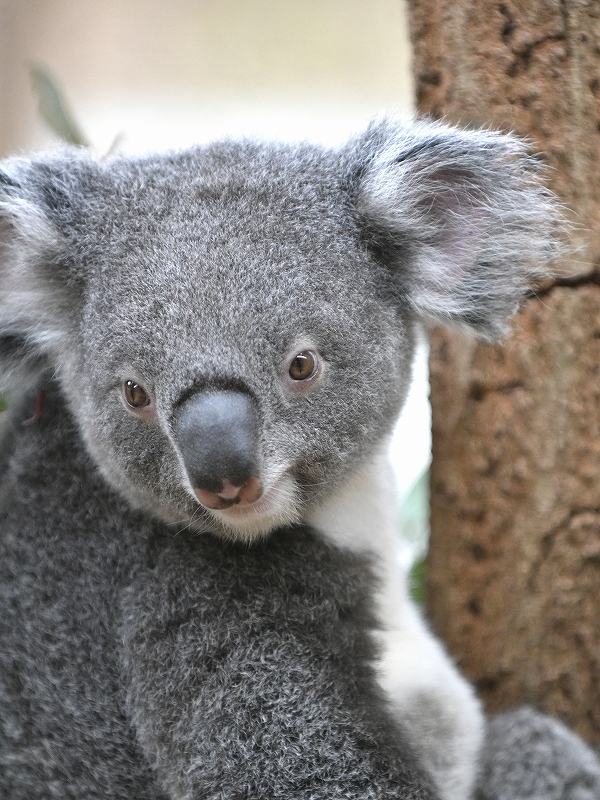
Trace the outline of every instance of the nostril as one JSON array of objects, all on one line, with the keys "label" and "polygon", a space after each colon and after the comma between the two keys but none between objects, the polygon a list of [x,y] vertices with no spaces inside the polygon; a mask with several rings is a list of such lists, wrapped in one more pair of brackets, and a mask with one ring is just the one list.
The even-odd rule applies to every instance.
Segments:
[{"label": "nostril", "polygon": [[237,499],[227,499],[223,498],[217,493],[195,487],[194,492],[199,502],[207,508],[215,510],[221,510],[229,508],[238,502]]},{"label": "nostril", "polygon": [[228,500],[232,500],[237,498],[240,492],[242,487],[235,486],[234,484],[226,480],[224,480],[222,488],[216,493],[223,499]]},{"label": "nostril", "polygon": [[234,505],[247,506],[257,501],[263,495],[263,488],[261,480],[255,476],[251,476],[241,487],[237,487],[229,481],[224,481],[222,488],[219,492],[213,492],[199,488],[195,488],[194,492],[199,502],[208,508],[215,510],[221,510],[229,508]]},{"label": "nostril", "polygon": [[262,483],[258,477],[251,476],[243,485],[240,489],[238,495],[239,504],[242,506],[250,504],[257,501],[263,495],[263,490]]}]

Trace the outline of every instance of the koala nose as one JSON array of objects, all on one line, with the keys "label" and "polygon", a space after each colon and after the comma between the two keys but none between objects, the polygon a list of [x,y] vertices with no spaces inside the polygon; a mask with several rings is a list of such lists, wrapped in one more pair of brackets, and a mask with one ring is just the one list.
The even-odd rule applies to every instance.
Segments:
[{"label": "koala nose", "polygon": [[247,505],[259,499],[263,491],[258,474],[257,456],[258,448],[258,417],[254,402],[247,394],[233,390],[206,390],[197,393],[184,402],[177,411],[175,422],[175,435],[188,475],[198,500],[210,509],[224,509],[236,504]]}]

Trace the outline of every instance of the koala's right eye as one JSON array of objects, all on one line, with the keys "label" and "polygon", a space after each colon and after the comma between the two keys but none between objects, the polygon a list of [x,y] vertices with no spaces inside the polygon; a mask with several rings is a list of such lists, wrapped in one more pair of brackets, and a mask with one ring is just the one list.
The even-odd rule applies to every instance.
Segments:
[{"label": "koala's right eye", "polygon": [[151,398],[145,389],[139,384],[132,380],[127,380],[124,385],[124,389],[125,399],[128,405],[134,409],[141,409],[149,406],[151,402]]}]

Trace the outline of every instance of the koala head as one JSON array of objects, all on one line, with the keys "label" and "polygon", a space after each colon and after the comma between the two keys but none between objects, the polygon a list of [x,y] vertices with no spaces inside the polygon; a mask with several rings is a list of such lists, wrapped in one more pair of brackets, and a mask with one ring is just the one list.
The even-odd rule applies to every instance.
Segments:
[{"label": "koala head", "polygon": [[457,130],[434,122],[403,123],[386,119],[338,151],[310,145],[223,142],[174,154],[98,161],[74,149],[36,158],[6,160],[0,170],[0,349],[4,372],[19,382],[49,368],[57,378],[92,459],[108,481],[134,505],[172,523],[248,538],[298,520],[357,470],[387,438],[403,402],[409,383],[415,324],[425,318],[466,326],[490,341],[502,334],[537,264],[554,257],[557,216],[550,194],[540,185],[537,165],[519,139],[490,132]]}]

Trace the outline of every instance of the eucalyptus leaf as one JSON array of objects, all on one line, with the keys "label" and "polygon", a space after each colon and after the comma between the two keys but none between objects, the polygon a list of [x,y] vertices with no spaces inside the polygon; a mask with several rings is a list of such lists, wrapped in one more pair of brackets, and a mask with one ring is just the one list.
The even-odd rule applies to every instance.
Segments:
[{"label": "eucalyptus leaf", "polygon": [[88,147],[89,143],[76,121],[70,109],[62,91],[54,78],[46,67],[33,63],[29,66],[33,89],[38,99],[40,114],[48,126],[60,139],[71,144]]},{"label": "eucalyptus leaf", "polygon": [[413,551],[415,560],[421,559],[427,551],[429,532],[429,468],[427,468],[416,479],[400,503],[399,510],[399,526],[405,540]]},{"label": "eucalyptus leaf", "polygon": [[399,526],[404,540],[412,557],[412,565],[410,575],[410,589],[413,600],[420,604],[424,604],[426,592],[426,556],[428,548],[429,532],[429,471],[427,467],[417,478],[401,502],[399,508]]},{"label": "eucalyptus leaf", "polygon": [[426,557],[423,558],[415,562],[411,568],[410,577],[410,591],[413,601],[420,605],[424,605],[426,598]]}]

